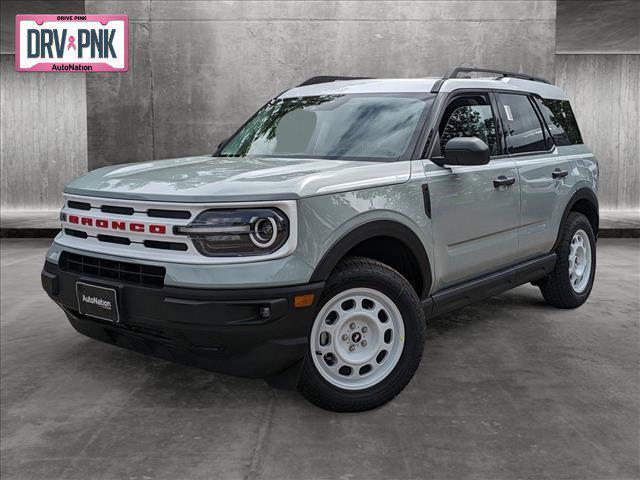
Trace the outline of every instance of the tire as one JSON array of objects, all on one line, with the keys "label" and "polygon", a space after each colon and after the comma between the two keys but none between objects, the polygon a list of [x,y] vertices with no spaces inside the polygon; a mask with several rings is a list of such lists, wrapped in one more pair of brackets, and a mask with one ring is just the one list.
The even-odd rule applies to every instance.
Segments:
[{"label": "tire", "polygon": [[[571,212],[561,227],[560,239],[556,250],[557,258],[555,269],[547,278],[538,283],[545,301],[554,307],[566,309],[576,308],[583,304],[588,298],[592,289],[595,277],[596,261],[596,240],[591,224],[583,214]],[[574,273],[582,267],[582,277]],[[588,274],[587,279],[583,276]],[[578,261],[574,262],[575,257]]]},{"label": "tire", "polygon": [[426,320],[419,298],[410,284],[397,271],[377,261],[360,257],[350,257],[337,266],[328,280],[319,302],[298,387],[299,391],[312,403],[326,410],[341,412],[354,412],[367,410],[381,406],[399,394],[412,378],[421,360],[424,344]]}]

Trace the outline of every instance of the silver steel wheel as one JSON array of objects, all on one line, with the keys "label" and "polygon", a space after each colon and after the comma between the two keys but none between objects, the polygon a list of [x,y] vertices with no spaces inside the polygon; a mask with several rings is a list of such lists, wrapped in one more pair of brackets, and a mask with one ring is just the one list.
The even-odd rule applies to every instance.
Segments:
[{"label": "silver steel wheel", "polygon": [[591,273],[591,266],[592,258],[590,241],[587,234],[584,230],[580,229],[575,232],[572,238],[570,246],[569,261],[569,279],[573,290],[577,293],[582,293],[588,285]]},{"label": "silver steel wheel", "polygon": [[332,385],[347,390],[362,390],[377,384],[387,377],[396,365],[403,351],[405,330],[401,313],[393,301],[383,293],[369,288],[353,288],[337,294],[326,303],[315,318],[311,334],[310,347],[314,364],[319,373]]}]

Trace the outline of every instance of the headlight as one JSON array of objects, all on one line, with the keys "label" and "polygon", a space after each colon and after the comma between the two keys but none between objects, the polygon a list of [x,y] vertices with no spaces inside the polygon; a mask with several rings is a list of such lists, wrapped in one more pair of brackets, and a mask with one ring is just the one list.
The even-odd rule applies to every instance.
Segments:
[{"label": "headlight", "polygon": [[207,210],[201,213],[187,226],[174,226],[174,234],[184,234],[190,237],[198,251],[203,255],[213,257],[245,256],[254,255],[266,255],[276,251],[283,246],[289,236],[289,222],[287,216],[279,210],[274,208],[257,208],[253,209],[231,209],[227,210],[219,209]]}]

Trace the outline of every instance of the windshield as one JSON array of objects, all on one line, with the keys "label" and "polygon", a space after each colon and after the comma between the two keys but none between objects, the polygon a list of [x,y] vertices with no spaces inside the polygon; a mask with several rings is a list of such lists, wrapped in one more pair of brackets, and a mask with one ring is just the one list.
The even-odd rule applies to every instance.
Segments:
[{"label": "windshield", "polygon": [[412,142],[417,125],[430,106],[433,96],[429,94],[372,94],[326,95],[272,100],[241,128],[219,153],[220,156],[246,156],[330,158],[372,160],[393,160],[403,156]]}]

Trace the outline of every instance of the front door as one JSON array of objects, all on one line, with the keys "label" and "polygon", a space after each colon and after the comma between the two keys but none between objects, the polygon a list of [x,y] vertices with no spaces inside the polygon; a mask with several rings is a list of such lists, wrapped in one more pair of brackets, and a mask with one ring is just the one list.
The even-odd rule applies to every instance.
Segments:
[{"label": "front door", "polygon": [[445,107],[434,138],[436,143],[430,158],[438,160],[442,158],[448,140],[457,136],[478,137],[488,145],[492,156],[488,165],[441,167],[426,159],[424,164],[431,204],[434,251],[434,266],[437,270],[438,283],[433,288],[437,290],[516,263],[518,246],[518,230],[520,218],[520,185],[515,161],[502,155],[502,143],[497,126],[495,107],[488,93],[466,93],[454,96]]}]

